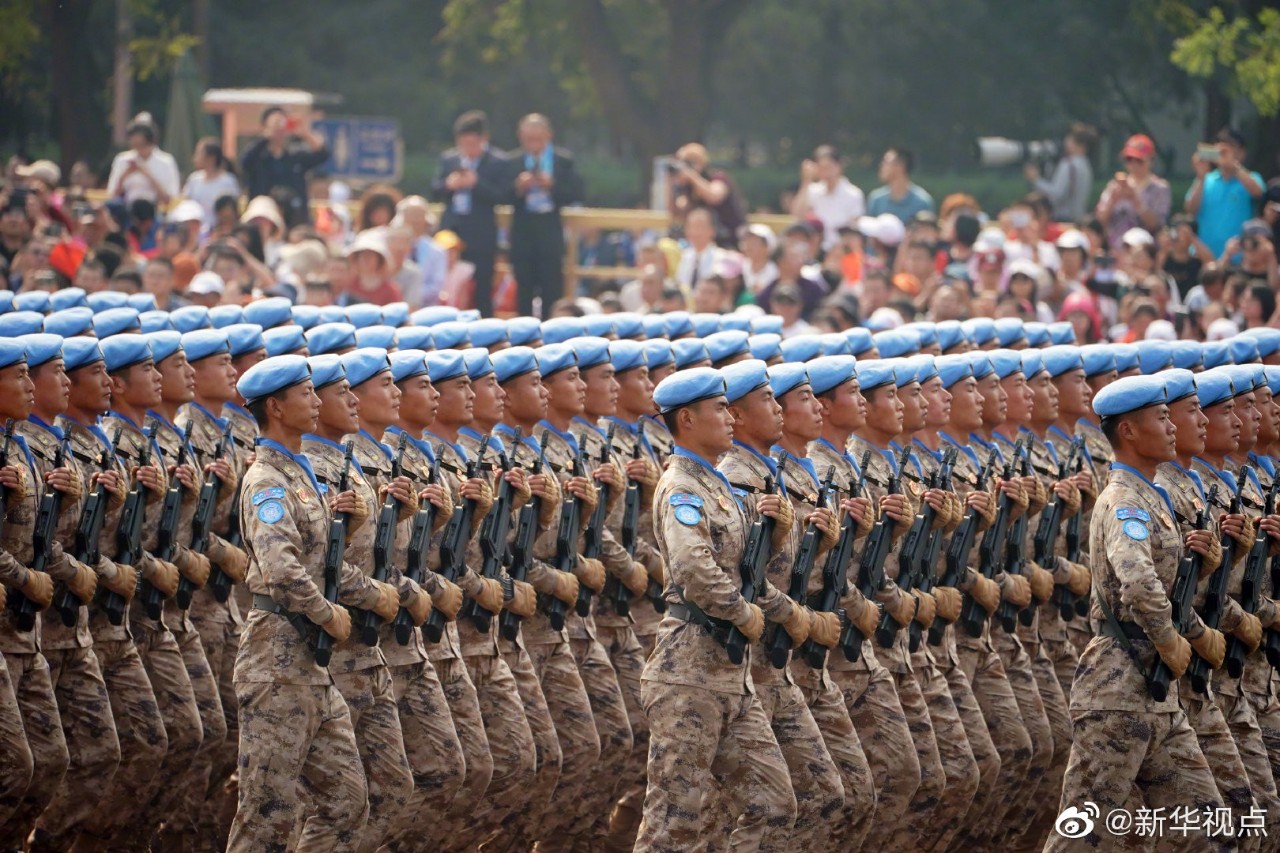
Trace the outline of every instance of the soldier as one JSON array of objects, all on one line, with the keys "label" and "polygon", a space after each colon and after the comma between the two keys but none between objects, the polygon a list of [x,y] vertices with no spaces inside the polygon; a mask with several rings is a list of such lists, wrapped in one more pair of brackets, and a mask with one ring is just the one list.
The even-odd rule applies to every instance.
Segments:
[{"label": "soldier", "polygon": [[[732,663],[721,641],[735,627],[749,643],[761,637],[766,617],[785,623],[798,607],[766,582],[755,603],[742,599],[738,570],[747,542],[747,525],[737,497],[711,462],[732,447],[733,426],[721,373],[710,369],[694,369],[667,378],[655,390],[655,400],[673,436],[676,448],[654,498],[654,527],[668,573],[665,595],[668,605],[655,648],[642,675],[644,709],[650,724],[647,796],[636,851],[675,851],[692,849],[698,840],[702,794],[714,778],[740,815],[730,839],[732,849],[789,850],[788,833],[797,813],[785,760],[771,732],[751,679],[749,649],[740,664]],[[790,504],[773,495],[758,498],[756,511],[776,518],[772,547],[781,544],[790,534]],[[715,764],[718,753],[733,746],[740,763],[732,768]]]},{"label": "soldier", "polygon": [[[1095,525],[1090,532],[1094,590],[1090,616],[1098,633],[1082,654],[1071,699],[1074,736],[1059,809],[1088,802],[1096,803],[1103,815],[1124,804],[1136,782],[1148,807],[1221,808],[1211,772],[1179,705],[1177,685],[1171,684],[1166,699],[1157,702],[1147,690],[1147,676],[1156,661],[1163,661],[1177,679],[1187,667],[1193,647],[1212,664],[1221,663],[1224,647],[1222,635],[1196,618],[1183,636],[1171,624],[1168,596],[1182,544],[1167,497],[1152,483],[1158,464],[1176,459],[1176,445],[1163,381],[1155,377],[1130,377],[1111,384],[1092,401],[1115,456],[1110,477],[1095,506]],[[1203,849],[1204,839],[1167,837],[1160,842],[1165,848]],[[1057,832],[1051,834],[1045,850],[1065,850],[1078,843]],[[1096,846],[1103,842],[1105,828],[1094,826],[1082,834],[1084,842]],[[1208,557],[1211,537],[1189,539],[1186,546]]]},{"label": "soldier", "polygon": [[[665,378],[676,371],[674,353],[670,341],[659,338],[646,341],[644,345],[650,381],[655,387]],[[661,418],[657,416],[656,405],[652,410],[642,413],[645,424],[646,440],[656,455],[659,466],[663,468],[673,449],[672,438]],[[656,627],[661,618],[653,618],[650,630],[639,634],[652,638],[656,636]],[[647,649],[652,650],[652,642]]]}]

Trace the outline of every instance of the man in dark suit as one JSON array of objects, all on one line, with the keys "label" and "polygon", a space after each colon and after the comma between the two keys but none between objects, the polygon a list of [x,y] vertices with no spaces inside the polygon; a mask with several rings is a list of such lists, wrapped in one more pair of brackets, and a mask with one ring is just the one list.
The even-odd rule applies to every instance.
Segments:
[{"label": "man in dark suit", "polygon": [[457,233],[464,243],[461,258],[475,265],[474,305],[485,317],[493,314],[492,288],[495,256],[497,249],[497,228],[493,207],[502,201],[508,187],[507,166],[501,154],[490,149],[487,116],[483,111],[473,110],[461,114],[454,124],[455,147],[442,154],[432,189],[432,197],[446,205],[440,222],[441,228]]},{"label": "man in dark suit", "polygon": [[512,263],[518,291],[518,314],[533,314],[533,299],[541,297],[541,314],[546,317],[552,304],[563,295],[564,281],[562,266],[565,248],[560,211],[562,207],[582,202],[583,186],[570,154],[552,146],[552,126],[545,116],[534,113],[522,118],[518,126],[519,149],[509,154],[508,167],[509,180],[508,195],[514,207],[510,238]]}]

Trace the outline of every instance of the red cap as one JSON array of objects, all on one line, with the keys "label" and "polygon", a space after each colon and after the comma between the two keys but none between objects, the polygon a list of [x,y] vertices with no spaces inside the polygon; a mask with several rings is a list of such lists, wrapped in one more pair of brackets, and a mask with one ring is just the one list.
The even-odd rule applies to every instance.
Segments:
[{"label": "red cap", "polygon": [[68,279],[74,279],[78,270],[86,255],[86,250],[83,245],[66,241],[61,241],[51,249],[49,257],[49,266]]},{"label": "red cap", "polygon": [[1155,146],[1150,137],[1144,134],[1133,134],[1126,142],[1120,155],[1124,158],[1131,157],[1149,161],[1155,154]]},{"label": "red cap", "polygon": [[979,269],[985,269],[1000,268],[1003,264],[1005,256],[1001,249],[992,249],[980,254],[978,258],[978,265]]}]

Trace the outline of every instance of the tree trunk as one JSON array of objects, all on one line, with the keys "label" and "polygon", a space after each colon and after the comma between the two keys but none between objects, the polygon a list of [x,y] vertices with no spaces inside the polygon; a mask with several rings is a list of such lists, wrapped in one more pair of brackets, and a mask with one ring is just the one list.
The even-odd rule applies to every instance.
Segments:
[{"label": "tree trunk", "polygon": [[113,75],[112,143],[118,147],[123,147],[126,143],[126,129],[129,121],[132,105],[133,79],[132,57],[129,44],[133,36],[132,14],[129,5],[129,0],[116,0],[115,57]]},{"label": "tree trunk", "polygon": [[1207,141],[1214,139],[1219,131],[1230,124],[1231,118],[1231,101],[1217,81],[1211,80],[1206,84],[1205,90],[1206,100],[1203,133],[1202,139]]},{"label": "tree trunk", "polygon": [[55,108],[54,117],[60,149],[60,159],[65,175],[77,160],[93,158],[106,141],[100,129],[103,125],[101,112],[93,94],[101,81],[95,72],[85,32],[90,9],[87,0],[46,0],[43,7],[44,26],[50,35],[51,75],[51,94]]}]

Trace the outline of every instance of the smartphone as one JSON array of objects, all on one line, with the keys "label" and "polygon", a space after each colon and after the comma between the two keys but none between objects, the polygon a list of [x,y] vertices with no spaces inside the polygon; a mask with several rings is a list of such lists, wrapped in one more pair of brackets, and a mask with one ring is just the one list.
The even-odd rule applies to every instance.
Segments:
[{"label": "smartphone", "polygon": [[297,131],[300,126],[300,120],[295,116],[288,116],[286,119],[286,129],[291,132]]},{"label": "smartphone", "polygon": [[1219,159],[1219,151],[1217,145],[1213,143],[1202,143],[1197,146],[1196,154],[1198,158],[1204,162],[1213,163],[1217,163]]}]

